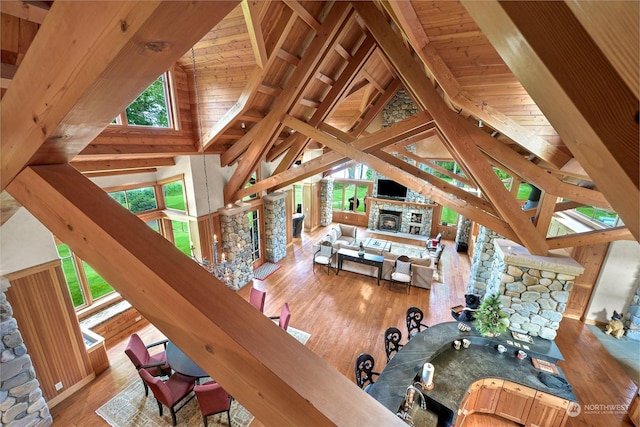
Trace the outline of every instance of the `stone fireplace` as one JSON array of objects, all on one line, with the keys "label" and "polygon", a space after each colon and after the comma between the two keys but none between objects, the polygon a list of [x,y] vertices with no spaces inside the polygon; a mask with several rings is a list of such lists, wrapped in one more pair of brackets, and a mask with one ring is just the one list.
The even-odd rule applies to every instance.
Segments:
[{"label": "stone fireplace", "polygon": [[393,211],[387,210],[381,210],[379,217],[378,229],[380,230],[394,232],[398,232],[400,228],[402,212]]},{"label": "stone fireplace", "polygon": [[494,239],[495,254],[491,270],[491,275],[487,283],[486,294],[499,294],[503,310],[509,315],[509,330],[549,340],[555,339],[575,278],[584,272],[584,268],[569,256],[559,253],[551,253],[546,256],[535,256],[530,254],[527,249],[509,240],[503,239]]},{"label": "stone fireplace", "polygon": [[410,234],[429,237],[431,230],[432,214],[435,204],[400,202],[371,197],[366,199],[369,207],[369,213],[368,228],[372,230],[377,230]]}]

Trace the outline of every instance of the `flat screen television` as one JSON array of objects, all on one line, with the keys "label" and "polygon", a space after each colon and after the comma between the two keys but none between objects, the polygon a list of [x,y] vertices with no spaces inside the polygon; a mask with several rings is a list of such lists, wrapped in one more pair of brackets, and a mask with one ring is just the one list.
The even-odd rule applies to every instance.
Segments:
[{"label": "flat screen television", "polygon": [[404,186],[392,180],[388,179],[378,179],[378,186],[377,190],[379,198],[398,199],[405,200],[407,192],[407,187]]}]

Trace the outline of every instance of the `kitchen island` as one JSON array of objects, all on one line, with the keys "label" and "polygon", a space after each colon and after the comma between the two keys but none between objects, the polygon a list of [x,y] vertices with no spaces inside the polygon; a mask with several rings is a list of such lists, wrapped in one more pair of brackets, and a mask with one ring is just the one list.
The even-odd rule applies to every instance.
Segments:
[{"label": "kitchen island", "polygon": [[[430,327],[415,336],[392,358],[376,381],[368,390],[369,394],[394,413],[398,412],[405,399],[407,388],[418,380],[423,366],[427,361],[435,367],[433,389],[423,391],[433,412],[431,419],[425,417],[424,425],[454,425],[461,426],[466,415],[475,412],[493,413],[526,425],[563,425],[577,400],[560,369],[557,375],[546,374],[532,365],[531,356],[554,364],[564,359],[554,342],[535,337],[532,343],[515,340],[509,332],[494,338],[482,337],[473,330],[465,332],[459,330],[456,322],[447,322]],[[469,348],[453,349],[452,342],[466,338],[471,343]],[[529,357],[521,360],[515,355],[519,349],[525,351]],[[500,354],[496,349],[499,344],[507,350]],[[534,417],[545,417],[541,424]]]}]

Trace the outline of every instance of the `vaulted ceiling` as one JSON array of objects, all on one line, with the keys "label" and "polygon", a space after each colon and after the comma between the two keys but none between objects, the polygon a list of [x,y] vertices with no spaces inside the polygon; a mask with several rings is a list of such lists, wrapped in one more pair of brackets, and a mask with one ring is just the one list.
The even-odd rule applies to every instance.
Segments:
[{"label": "vaulted ceiling", "polygon": [[[78,8],[65,2],[2,1],[2,189],[25,165],[69,162],[85,174],[140,171],[171,164],[176,154],[219,153],[222,166],[237,165],[224,190],[225,202],[240,199],[248,192],[272,191],[355,159],[542,255],[549,249],[626,238],[638,238],[638,2],[614,2],[604,9],[598,2],[464,2],[448,1],[305,2],[287,1],[245,1],[228,6],[229,12],[198,24],[199,33],[162,16],[173,27],[170,41],[140,43],[143,34],[152,40],[160,18],[151,16],[138,28],[123,19],[122,27],[109,30],[137,34],[119,44],[72,20]],[[181,129],[155,132],[108,127],[110,119],[165,69],[172,69]],[[552,212],[582,205],[616,210],[627,225],[581,236],[545,239]],[[512,176],[515,184],[528,182],[543,190],[538,209],[526,213],[493,171],[496,166]],[[382,130],[378,116],[400,88],[409,94],[420,113]],[[463,170],[456,178],[476,190],[467,193],[419,167],[440,159],[455,159]],[[275,173],[246,190],[244,186],[262,161],[276,161]],[[324,155],[296,167],[292,167],[306,149],[324,149]],[[3,218],[17,205],[3,192]],[[92,24],[109,28],[108,18]],[[109,13],[121,13],[117,5]]]},{"label": "vaulted ceiling", "polygon": [[[170,164],[177,154],[219,153],[222,165],[237,165],[224,190],[225,200],[240,199],[250,175],[262,160],[279,162],[275,173],[255,183],[250,192],[273,190],[355,159],[527,247],[534,254],[546,254],[548,249],[639,237],[638,108],[638,1],[465,2],[303,2],[287,0],[270,2],[231,1],[155,2],[0,1],[2,40],[0,179],[3,191],[2,208],[11,212],[16,200],[93,267],[161,331],[226,388],[265,425],[403,425],[402,421],[257,311],[168,242],[120,206],[82,174],[107,171],[134,171]],[[164,71],[174,71],[180,127],[174,131],[113,130],[110,121]],[[552,212],[581,205],[615,208],[627,225],[591,233],[545,239]],[[429,161],[435,142],[463,167],[466,181],[479,191],[470,194],[415,166]],[[525,212],[493,172],[494,165],[543,190],[538,210]],[[374,120],[386,102],[401,87],[410,94],[420,113],[382,129]],[[290,167],[307,147],[324,148],[323,156]],[[416,155],[408,155],[407,144],[417,144]]]}]

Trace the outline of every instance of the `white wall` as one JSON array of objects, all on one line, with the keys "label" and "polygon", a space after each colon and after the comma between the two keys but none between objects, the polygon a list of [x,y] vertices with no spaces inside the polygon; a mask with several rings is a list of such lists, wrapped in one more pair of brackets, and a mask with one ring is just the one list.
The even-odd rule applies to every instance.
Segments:
[{"label": "white wall", "polygon": [[594,290],[592,298],[586,313],[586,319],[605,323],[608,322],[614,310],[625,313],[637,286],[640,274],[640,245],[637,241],[612,241]]},{"label": "white wall", "polygon": [[4,275],[59,259],[53,236],[50,231],[46,228],[30,213],[24,208],[20,208],[0,229],[0,275]]}]

